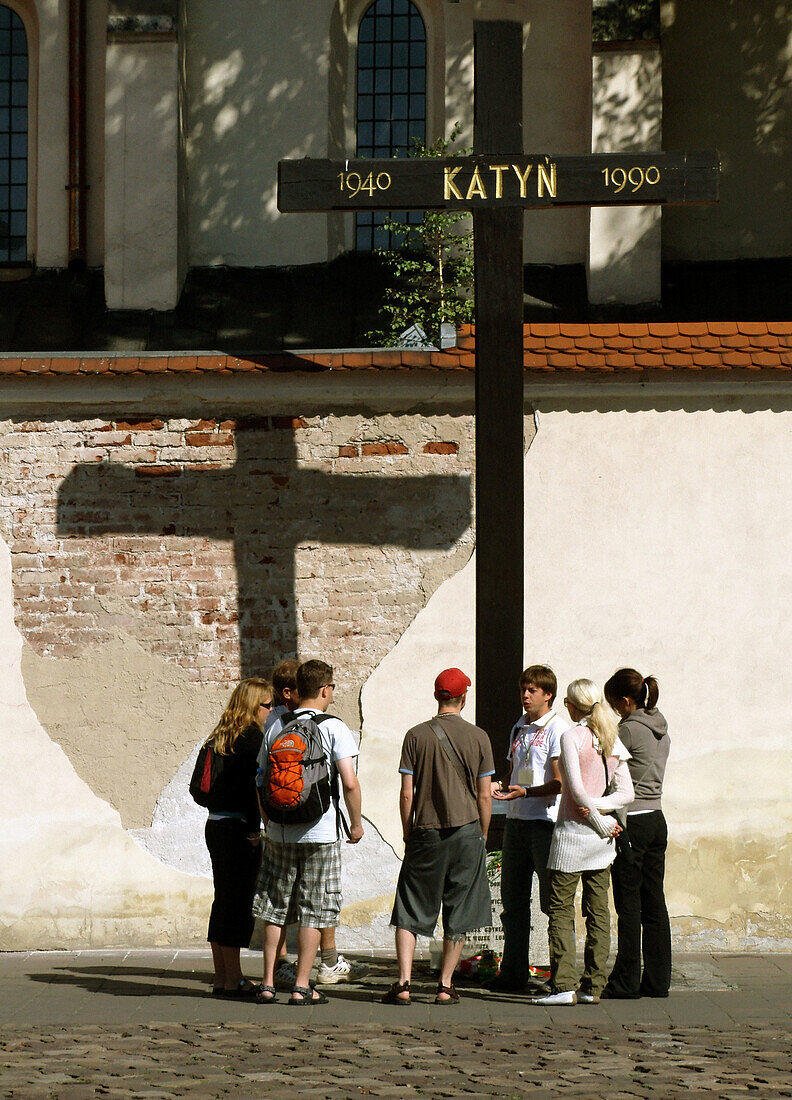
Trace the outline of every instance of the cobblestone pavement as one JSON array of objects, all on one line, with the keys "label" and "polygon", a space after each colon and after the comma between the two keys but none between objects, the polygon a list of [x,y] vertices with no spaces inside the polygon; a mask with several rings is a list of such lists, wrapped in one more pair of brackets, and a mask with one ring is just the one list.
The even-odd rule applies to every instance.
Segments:
[{"label": "cobblestone pavement", "polygon": [[208,996],[209,960],[197,952],[122,953],[0,955],[0,976],[5,996],[0,1007],[0,1097],[49,1100],[241,1097],[454,1097],[458,1096],[630,1098],[719,1098],[792,1096],[792,956],[697,956],[678,961],[671,998],[663,1001],[611,1002],[550,1010],[527,1005],[524,998],[498,996],[467,988],[458,1007],[433,1006],[434,985],[428,973],[418,974],[415,1003],[408,1008],[381,1006],[377,999],[393,976],[393,960],[371,959],[372,972],[362,984],[331,988],[332,1004],[299,1012],[282,1003],[266,1007],[217,1000]]}]

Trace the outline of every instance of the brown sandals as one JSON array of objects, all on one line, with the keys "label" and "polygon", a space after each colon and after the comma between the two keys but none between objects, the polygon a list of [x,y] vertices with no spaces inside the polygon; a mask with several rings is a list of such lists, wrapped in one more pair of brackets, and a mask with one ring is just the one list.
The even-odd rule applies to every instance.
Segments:
[{"label": "brown sandals", "polygon": [[[406,1006],[411,1004],[410,993],[410,981],[402,983],[394,982],[386,993],[381,997],[381,1003],[402,1006]],[[406,992],[407,994],[406,998],[398,996]]]},{"label": "brown sandals", "polygon": [[[453,984],[446,986],[438,982],[437,993],[434,1004],[445,1006],[459,1004],[460,997]],[[442,999],[441,995],[446,995]]]}]

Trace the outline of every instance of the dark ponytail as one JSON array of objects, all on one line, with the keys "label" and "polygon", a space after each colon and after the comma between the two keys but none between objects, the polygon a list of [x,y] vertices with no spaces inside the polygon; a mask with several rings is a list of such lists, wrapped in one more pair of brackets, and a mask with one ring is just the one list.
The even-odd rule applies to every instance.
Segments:
[{"label": "dark ponytail", "polygon": [[629,668],[622,668],[612,675],[604,686],[604,693],[607,699],[614,702],[626,697],[632,700],[638,709],[652,709],[656,707],[659,697],[659,686],[654,676],[642,677],[637,670]]}]

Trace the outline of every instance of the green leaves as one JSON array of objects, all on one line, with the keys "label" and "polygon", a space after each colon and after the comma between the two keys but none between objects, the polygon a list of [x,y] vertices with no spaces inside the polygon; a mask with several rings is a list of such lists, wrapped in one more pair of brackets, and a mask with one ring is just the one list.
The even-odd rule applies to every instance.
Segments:
[{"label": "green leaves", "polygon": [[[414,323],[420,325],[433,345],[440,347],[441,326],[448,323],[457,327],[473,319],[472,295],[474,274],[473,236],[469,215],[465,212],[426,211],[419,225],[408,225],[389,219],[386,226],[401,242],[399,250],[382,250],[378,252],[388,272],[389,280],[380,311],[382,328],[367,334],[375,345],[393,346],[399,343],[400,334]],[[461,124],[457,122],[448,138],[439,138],[428,147],[416,141],[410,156],[417,157],[469,156],[470,149],[451,150],[461,130]]]}]

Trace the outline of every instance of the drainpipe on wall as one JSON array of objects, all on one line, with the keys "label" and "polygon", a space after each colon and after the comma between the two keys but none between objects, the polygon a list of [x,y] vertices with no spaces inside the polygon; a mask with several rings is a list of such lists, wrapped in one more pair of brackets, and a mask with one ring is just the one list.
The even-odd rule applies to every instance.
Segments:
[{"label": "drainpipe on wall", "polygon": [[69,89],[68,184],[69,270],[84,269],[86,262],[86,216],[87,198],[86,171],[86,0],[69,0]]}]

